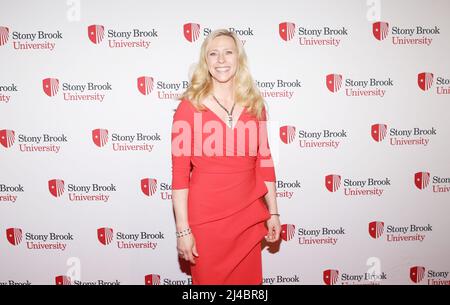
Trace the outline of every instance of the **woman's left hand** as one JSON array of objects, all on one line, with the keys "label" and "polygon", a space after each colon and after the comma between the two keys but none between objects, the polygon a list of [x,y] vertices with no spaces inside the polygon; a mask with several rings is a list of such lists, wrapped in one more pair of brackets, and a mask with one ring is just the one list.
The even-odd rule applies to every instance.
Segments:
[{"label": "woman's left hand", "polygon": [[266,241],[272,243],[278,241],[279,237],[280,237],[281,227],[280,223],[279,216],[275,215],[271,215],[270,220],[269,218],[266,222],[268,230],[268,235],[265,236]]}]

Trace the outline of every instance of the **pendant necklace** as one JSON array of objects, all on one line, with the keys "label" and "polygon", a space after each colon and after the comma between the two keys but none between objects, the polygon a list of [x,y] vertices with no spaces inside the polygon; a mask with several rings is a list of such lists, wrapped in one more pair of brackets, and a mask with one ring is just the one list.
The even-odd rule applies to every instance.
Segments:
[{"label": "pendant necklace", "polygon": [[234,103],[230,112],[220,103],[214,95],[212,95],[214,99],[218,104],[219,106],[225,110],[228,116],[228,123],[230,128],[232,128],[232,123],[233,119],[232,115],[234,108],[236,104],[237,103]]}]

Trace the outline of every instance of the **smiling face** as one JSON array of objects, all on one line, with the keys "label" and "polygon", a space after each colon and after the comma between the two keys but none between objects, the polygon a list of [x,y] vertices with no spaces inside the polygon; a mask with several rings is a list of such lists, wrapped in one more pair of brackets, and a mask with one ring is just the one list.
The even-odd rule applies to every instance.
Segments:
[{"label": "smiling face", "polygon": [[238,61],[238,53],[236,45],[232,37],[222,35],[215,38],[209,43],[207,47],[206,60],[208,67],[209,72],[214,80],[221,83],[226,83],[233,80],[236,73]]}]

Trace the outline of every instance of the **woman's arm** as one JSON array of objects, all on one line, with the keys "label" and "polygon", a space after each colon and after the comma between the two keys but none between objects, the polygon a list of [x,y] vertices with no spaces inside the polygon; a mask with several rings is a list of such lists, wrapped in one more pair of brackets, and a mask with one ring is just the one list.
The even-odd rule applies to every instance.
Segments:
[{"label": "woman's arm", "polygon": [[173,208],[175,216],[176,228],[177,232],[182,231],[189,228],[188,217],[188,210],[187,206],[189,189],[178,189],[172,190],[172,200]]},{"label": "woman's arm", "polygon": [[192,112],[188,101],[181,101],[174,115],[171,140],[172,164],[172,203],[175,216],[176,231],[181,233],[179,237],[177,233],[177,248],[179,256],[195,264],[194,256],[198,256],[195,244],[195,239],[190,230],[188,218],[188,199],[191,167],[192,147],[192,129],[193,127]]},{"label": "woman's arm", "polygon": [[[276,189],[275,182],[265,181],[266,187],[267,185],[268,191],[264,198],[267,204],[269,211],[271,215],[269,219],[268,219],[266,223],[268,228],[268,234],[266,237],[267,242],[275,242],[279,239],[281,231],[281,226],[279,218],[279,215],[276,198]],[[272,215],[277,213],[278,215]]]},{"label": "woman's arm", "polygon": [[[263,110],[262,119],[260,123],[260,129],[258,143],[257,167],[263,179],[268,190],[264,197],[270,214],[279,214],[276,197],[276,178],[274,165],[270,150],[268,139],[267,126],[266,127],[267,119],[265,108]],[[269,232],[265,239],[269,242],[274,242],[278,240],[281,232],[281,226],[279,218],[279,215],[271,215],[271,217],[266,221]]]},{"label": "woman's arm", "polygon": [[275,182],[267,181],[265,181],[266,186],[268,190],[264,198],[268,207],[269,212],[272,214],[279,214],[278,209],[276,198],[276,189]]}]

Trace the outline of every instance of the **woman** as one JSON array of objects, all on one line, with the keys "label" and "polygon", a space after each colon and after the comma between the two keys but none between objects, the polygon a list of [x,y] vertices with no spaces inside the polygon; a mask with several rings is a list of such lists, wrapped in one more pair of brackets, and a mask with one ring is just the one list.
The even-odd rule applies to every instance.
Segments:
[{"label": "woman", "polygon": [[265,237],[268,242],[278,241],[281,229],[276,199],[275,173],[268,143],[264,102],[248,70],[246,54],[237,35],[227,30],[216,30],[209,34],[201,46],[200,59],[191,79],[191,85],[182,95],[174,117],[172,128],[172,199],[176,222],[177,246],[180,257],[190,262],[193,284],[262,284],[261,240]]}]

